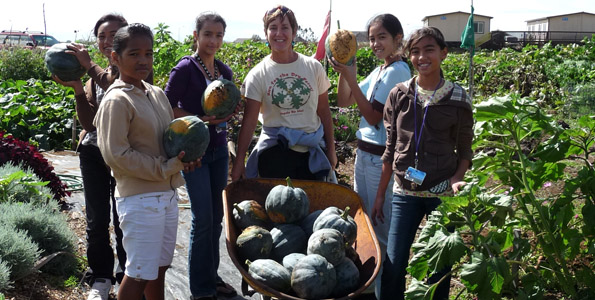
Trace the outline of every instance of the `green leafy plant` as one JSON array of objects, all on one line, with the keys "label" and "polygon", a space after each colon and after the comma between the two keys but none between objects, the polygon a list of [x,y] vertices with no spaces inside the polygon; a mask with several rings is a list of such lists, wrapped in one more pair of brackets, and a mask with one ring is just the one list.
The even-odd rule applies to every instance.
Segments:
[{"label": "green leafy plant", "polygon": [[[551,116],[546,115],[527,98],[513,95],[507,97],[495,97],[476,105],[475,149],[478,153],[474,159],[473,181],[457,197],[445,198],[434,214],[430,217],[414,247],[415,254],[408,268],[413,277],[419,280],[446,265],[456,265],[452,272],[460,272],[460,277],[467,290],[482,299],[499,299],[504,296],[523,299],[541,297],[548,291],[559,291],[574,299],[594,297],[593,284],[593,262],[595,229],[595,171],[592,164],[595,141],[595,119],[589,115],[578,120],[576,128],[564,130]],[[436,287],[417,280],[406,293],[410,299],[428,298]],[[547,190],[554,183],[562,185],[562,193],[548,194]],[[457,228],[453,234],[446,231],[448,225]]]},{"label": "green leafy plant", "polygon": [[17,47],[0,50],[0,78],[16,80],[27,80],[31,78],[36,78],[42,80],[50,80],[50,74],[45,65],[44,58],[46,50],[40,48],[32,49],[28,49]]},{"label": "green leafy plant", "polygon": [[9,163],[17,164],[29,168],[38,176],[45,181],[49,181],[48,187],[52,190],[54,197],[57,201],[62,201],[62,198],[70,194],[70,192],[66,191],[66,186],[56,175],[53,171],[53,168],[38,150],[33,146],[28,143],[15,138],[13,136],[4,134],[4,132],[0,131],[0,166]]},{"label": "green leafy plant", "polygon": [[44,186],[49,182],[43,182],[31,171],[25,168],[25,171],[20,167],[15,166],[11,163],[0,165],[0,203],[7,202],[30,202],[38,204],[44,204],[49,202],[53,197],[51,190]]},{"label": "green leafy plant", "polygon": [[73,119],[76,113],[73,89],[64,87],[52,81],[46,81],[31,79],[26,81],[20,80],[12,80],[0,81],[0,129],[23,141],[35,141],[41,149],[70,149],[72,142],[72,128],[75,124]]},{"label": "green leafy plant", "polygon": [[73,275],[70,275],[64,282],[64,287],[69,288],[73,288],[79,285],[79,281],[80,281],[78,277]]},{"label": "green leafy plant", "polygon": [[359,127],[359,123],[360,117],[358,110],[353,108],[337,108],[332,111],[334,127],[335,127],[335,140],[340,141],[350,142],[356,140],[356,133]]},{"label": "green leafy plant", "polygon": [[176,40],[171,36],[171,32],[168,30],[169,26],[162,23],[159,23],[155,29],[154,42],[154,64],[153,68],[154,76],[154,85],[164,88],[169,78],[169,74],[171,70],[183,56],[192,54],[192,36],[190,36],[182,43]]}]

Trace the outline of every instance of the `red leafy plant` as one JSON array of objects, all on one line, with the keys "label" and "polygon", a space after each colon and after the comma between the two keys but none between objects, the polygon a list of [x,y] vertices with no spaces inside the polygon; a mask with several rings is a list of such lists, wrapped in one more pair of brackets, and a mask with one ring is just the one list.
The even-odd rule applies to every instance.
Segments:
[{"label": "red leafy plant", "polygon": [[49,182],[47,187],[51,189],[55,199],[60,202],[66,196],[70,196],[70,192],[65,189],[67,189],[67,185],[61,181],[57,175],[53,171],[54,169],[38,150],[37,147],[31,145],[27,142],[14,138],[13,136],[0,131],[0,165],[10,162],[16,165],[22,164],[29,167],[38,176],[43,180]]}]

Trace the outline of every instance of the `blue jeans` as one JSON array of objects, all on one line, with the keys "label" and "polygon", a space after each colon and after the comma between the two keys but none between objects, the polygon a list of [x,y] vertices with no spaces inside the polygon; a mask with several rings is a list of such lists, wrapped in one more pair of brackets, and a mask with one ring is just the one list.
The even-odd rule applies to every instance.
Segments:
[{"label": "blue jeans", "polygon": [[[354,191],[361,197],[366,213],[370,214],[373,208],[378,187],[381,175],[383,162],[381,156],[373,154],[357,149],[354,170]],[[383,212],[385,217],[385,223],[379,222],[373,227],[380,246],[382,261],[384,261],[385,257],[391,218],[391,207],[392,191],[394,180],[391,175],[391,178],[385,194],[385,200],[383,208]],[[376,296],[379,297],[381,281],[382,266],[375,281],[375,286]]]},{"label": "blue jeans", "polygon": [[222,146],[212,149],[208,149],[201,160],[202,166],[189,173],[182,173],[184,178],[191,205],[192,223],[190,235],[189,257],[189,280],[191,295],[196,297],[216,295],[216,282],[218,278],[217,272],[219,264],[219,240],[222,230],[223,207],[222,202],[222,192],[227,184],[228,172],[228,160],[229,156],[227,146]]},{"label": "blue jeans", "polygon": [[[393,195],[392,206],[391,226],[388,239],[386,260],[383,265],[384,270],[382,276],[381,294],[379,299],[384,300],[404,299],[405,286],[406,280],[406,269],[410,254],[410,248],[414,240],[417,231],[423,217],[431,213],[442,201],[438,198],[426,198],[410,196]],[[450,281],[450,277],[438,286],[433,299],[448,299]],[[429,278],[428,282],[432,283],[436,282],[447,273],[450,271],[450,265]]]}]

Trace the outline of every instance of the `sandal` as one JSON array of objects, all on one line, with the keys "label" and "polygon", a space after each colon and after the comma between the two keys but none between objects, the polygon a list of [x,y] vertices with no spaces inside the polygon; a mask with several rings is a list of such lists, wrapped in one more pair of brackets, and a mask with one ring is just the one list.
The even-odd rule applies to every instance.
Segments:
[{"label": "sandal", "polygon": [[218,280],[216,284],[216,288],[218,295],[224,296],[227,297],[232,297],[237,295],[237,293],[233,287],[221,279],[219,280]]}]

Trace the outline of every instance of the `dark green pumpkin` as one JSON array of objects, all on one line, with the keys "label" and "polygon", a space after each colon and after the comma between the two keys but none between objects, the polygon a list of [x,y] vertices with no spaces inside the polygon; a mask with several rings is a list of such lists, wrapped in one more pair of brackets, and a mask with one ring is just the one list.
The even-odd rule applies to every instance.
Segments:
[{"label": "dark green pumpkin", "polygon": [[202,107],[206,115],[214,116],[218,119],[226,117],[234,112],[241,99],[241,93],[233,82],[225,79],[218,79],[210,83],[205,90],[202,99]]},{"label": "dark green pumpkin", "polygon": [[323,211],[324,210],[317,210],[309,214],[303,219],[301,220],[299,224],[302,229],[303,229],[307,236],[310,236],[313,232],[314,223],[318,217]]},{"label": "dark green pumpkin", "polygon": [[55,75],[61,80],[66,82],[80,79],[86,72],[86,71],[75,56],[65,52],[70,49],[66,47],[70,43],[59,43],[54,45],[49,49],[47,51],[45,55],[45,62],[48,69],[51,73]]},{"label": "dark green pumpkin", "polygon": [[286,177],[287,185],[278,185],[272,188],[270,192],[268,193],[265,204],[265,208],[271,221],[275,223],[293,223],[299,221],[308,215],[309,209],[309,200],[304,190],[296,187],[294,188],[289,177]]},{"label": "dark green pumpkin", "polygon": [[332,265],[339,264],[345,256],[345,248],[346,244],[343,235],[338,230],[330,228],[324,228],[314,232],[308,239],[307,254],[318,254],[324,256]]},{"label": "dark green pumpkin", "polygon": [[186,152],[181,162],[187,162],[194,161],[203,156],[206,150],[210,140],[210,134],[207,126],[202,120],[195,116],[185,116],[171,121],[163,136],[163,141],[164,149],[169,158],[177,156],[182,151]]},{"label": "dark green pumpkin", "polygon": [[294,267],[300,259],[306,256],[305,254],[301,253],[292,253],[285,256],[282,261],[282,265],[291,273],[292,273]]},{"label": "dark green pumpkin", "polygon": [[246,261],[249,273],[254,279],[259,281],[265,285],[280,292],[286,293],[291,290],[291,275],[286,268],[279,263],[271,259],[259,259],[252,262]]},{"label": "dark green pumpkin", "polygon": [[315,231],[324,228],[332,228],[336,229],[342,233],[347,243],[350,245],[354,243],[356,239],[357,235],[357,225],[354,219],[349,215],[350,207],[346,207],[344,211],[336,207],[332,206],[325,209],[316,220],[314,223],[313,230]]},{"label": "dark green pumpkin", "polygon": [[238,203],[233,203],[233,209],[234,223],[241,229],[243,229],[253,225],[258,226],[265,228],[270,228],[270,221],[263,206],[254,200],[245,200]]},{"label": "dark green pumpkin", "polygon": [[253,260],[267,258],[270,256],[271,251],[273,244],[273,240],[269,231],[259,226],[250,226],[245,229],[242,232],[238,237],[236,241],[236,245],[238,252],[243,259]]},{"label": "dark green pumpkin", "polygon": [[359,284],[359,280],[360,274],[358,269],[354,263],[349,258],[344,258],[340,263],[334,266],[336,274],[337,279],[337,283],[334,288],[331,294],[336,297],[341,297],[345,296],[354,291],[358,288]]},{"label": "dark green pumpkin", "polygon": [[273,244],[270,257],[276,261],[281,262],[286,255],[293,253],[304,253],[307,245],[308,236],[305,233],[300,226],[293,224],[278,224],[270,231],[272,236]]},{"label": "dark green pumpkin", "polygon": [[326,260],[323,256],[316,254],[310,254],[299,260],[293,269],[291,277],[291,286],[296,293],[300,298],[311,299],[318,299],[327,298],[332,292],[337,282],[336,274],[333,265]]}]

